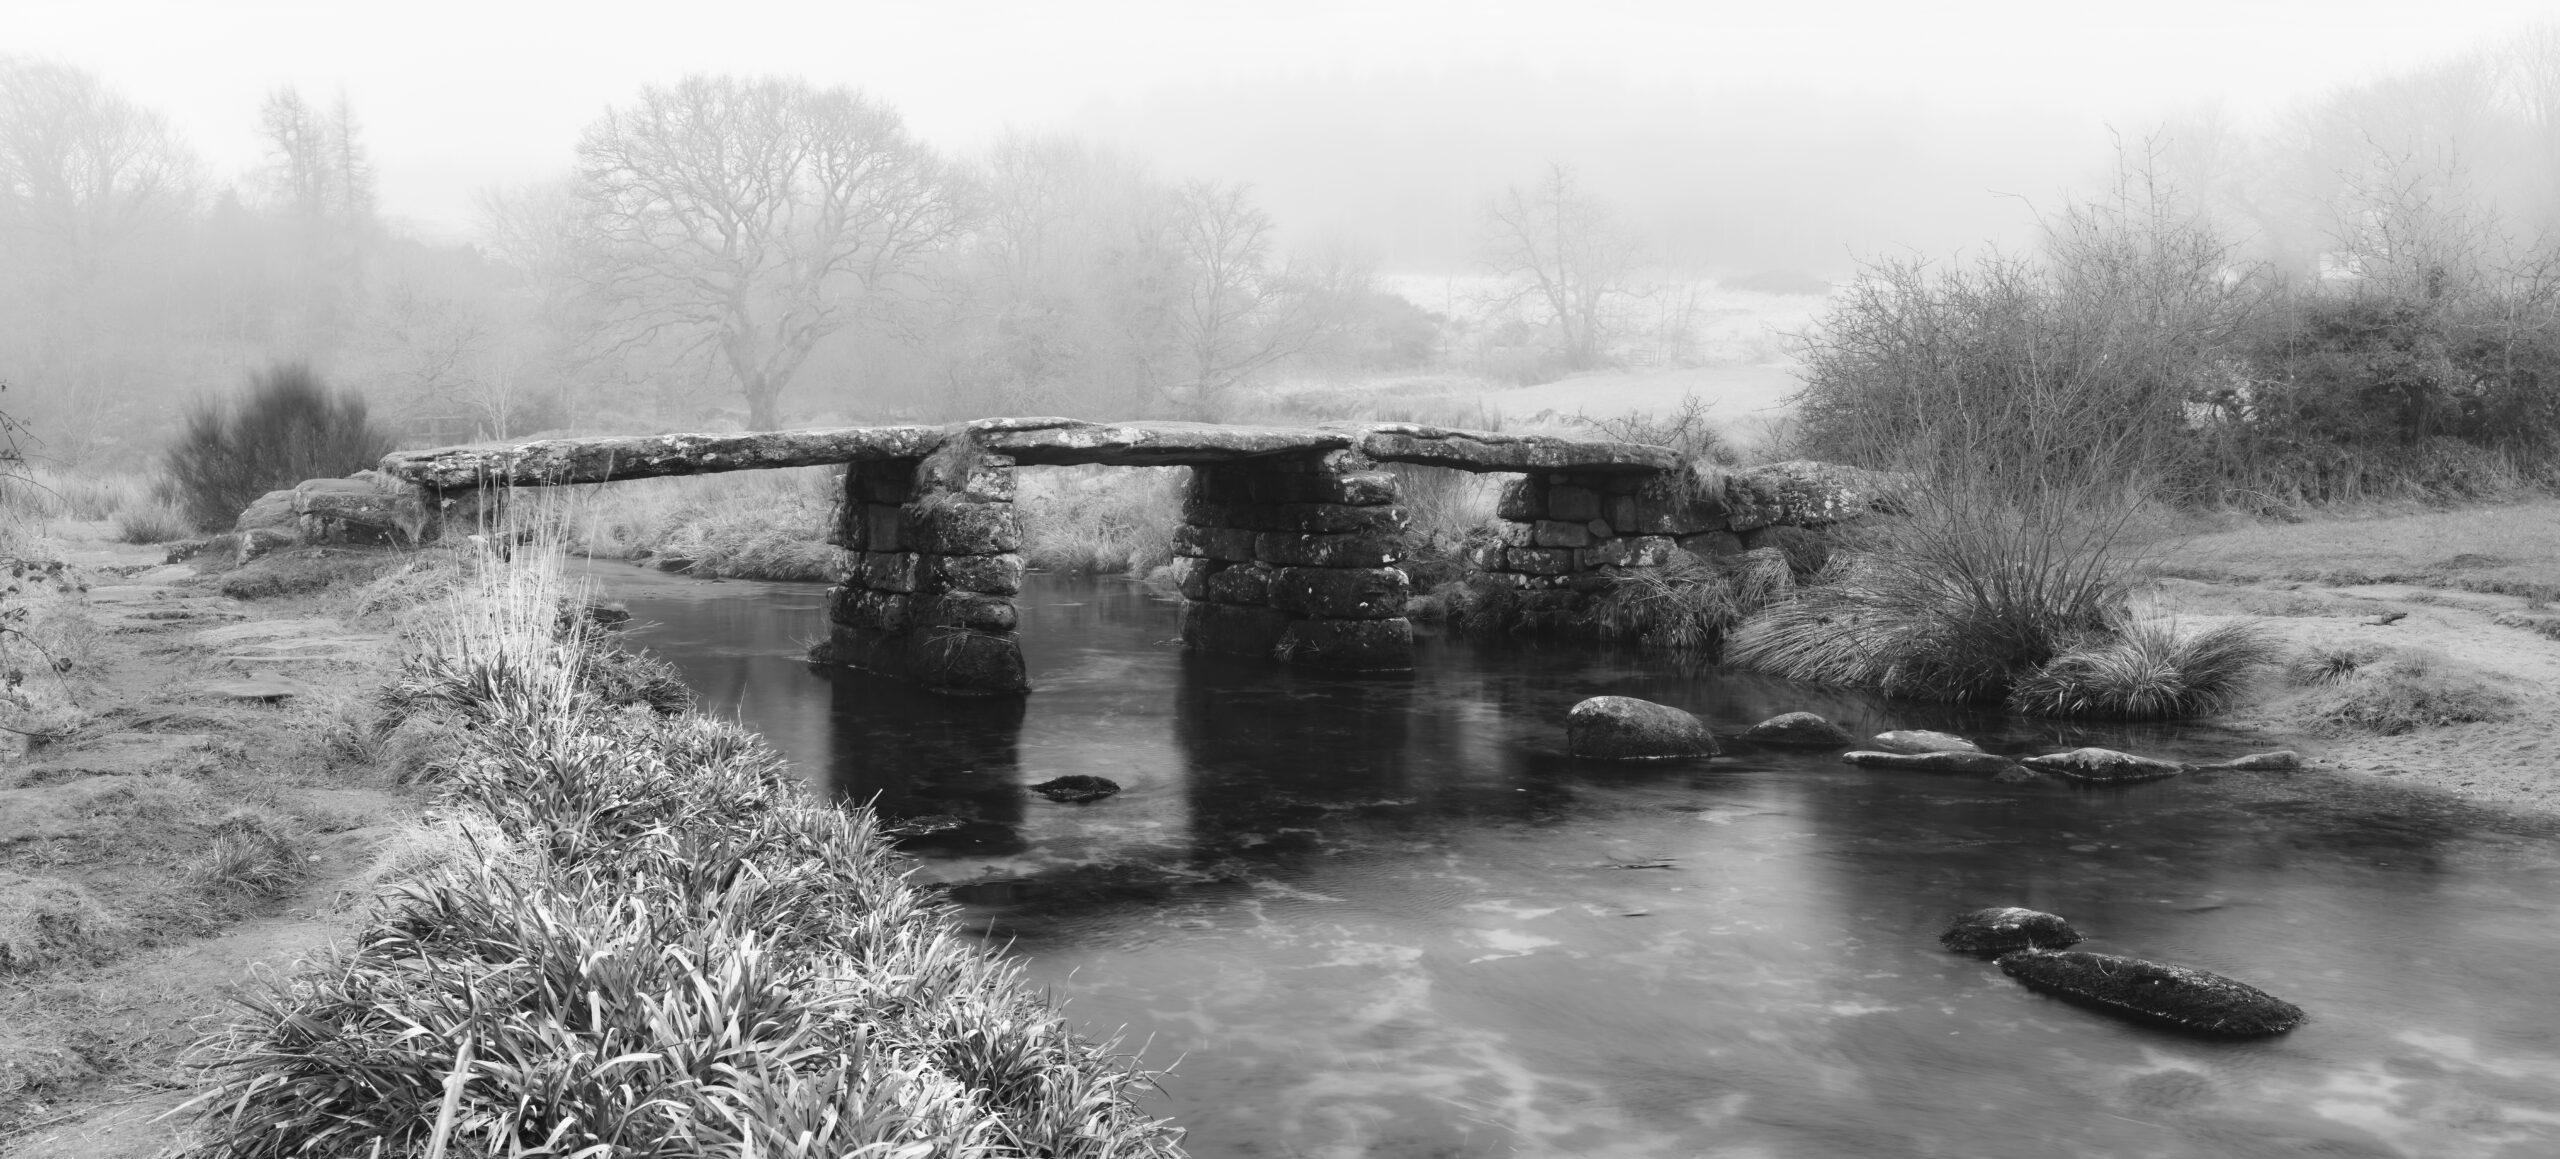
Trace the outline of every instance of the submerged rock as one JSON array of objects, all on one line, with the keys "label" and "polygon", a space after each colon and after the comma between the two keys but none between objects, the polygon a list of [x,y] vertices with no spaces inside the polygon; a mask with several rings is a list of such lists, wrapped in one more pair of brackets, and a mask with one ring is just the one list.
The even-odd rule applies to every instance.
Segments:
[{"label": "submerged rock", "polygon": [[1570,709],[1567,725],[1569,751],[1575,756],[1609,759],[1646,759],[1713,756],[1718,750],[1705,724],[1687,711],[1631,697],[1603,696],[1587,699]]},{"label": "submerged rock", "polygon": [[1950,950],[1986,958],[2026,949],[2062,949],[2083,939],[2063,917],[2022,907],[1992,907],[1956,915],[1940,934],[1941,945]]},{"label": "submerged rock", "polygon": [[2085,952],[2026,949],[2002,955],[1997,963],[2002,971],[2031,988],[2080,1005],[2140,1021],[2215,1037],[2260,1037],[2290,1031],[2306,1017],[2300,1008],[2233,979],[2199,969],[2133,958]]},{"label": "submerged rock", "polygon": [[1926,730],[1898,730],[1877,734],[1872,742],[1885,751],[1900,753],[1952,752],[1980,752],[1979,746],[1969,740],[1949,734]]},{"label": "submerged rock", "polygon": [[1080,774],[1063,776],[1031,786],[1032,790],[1055,802],[1066,803],[1087,803],[1108,797],[1121,791],[1121,786],[1106,778]]},{"label": "submerged rock", "polygon": [[1807,712],[1791,712],[1770,718],[1750,727],[1741,736],[1745,741],[1763,745],[1844,748],[1854,743],[1855,738],[1847,729],[1819,715]]},{"label": "submerged rock", "polygon": [[1867,751],[1851,751],[1842,755],[1842,761],[1859,766],[1931,772],[1966,773],[1999,773],[2015,768],[2014,763],[2005,757],[1974,751],[1949,750],[1917,753],[1898,753]]},{"label": "submerged rock", "polygon": [[2103,748],[2084,747],[2066,752],[2025,758],[2018,762],[2038,771],[2088,783],[2121,783],[2158,779],[2176,775],[2184,769],[2179,764]]},{"label": "submerged rock", "polygon": [[2196,765],[2191,767],[2201,770],[2261,771],[2287,771],[2302,768],[2302,762],[2298,753],[2290,749],[2270,752],[2250,754],[2223,761]]}]

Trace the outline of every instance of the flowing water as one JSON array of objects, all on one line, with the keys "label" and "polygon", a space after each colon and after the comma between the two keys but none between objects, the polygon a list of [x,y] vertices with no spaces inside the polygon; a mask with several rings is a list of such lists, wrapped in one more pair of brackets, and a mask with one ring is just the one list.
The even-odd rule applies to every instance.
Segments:
[{"label": "flowing water", "polygon": [[[2313,774],[2211,773],[2113,790],[1855,769],[1822,755],[1741,749],[1713,760],[1612,766],[1565,757],[1561,721],[1574,701],[1609,692],[1680,705],[1728,731],[1781,711],[1807,708],[1859,729],[1950,727],[2013,753],[2091,742],[2192,759],[2236,753],[2239,740],[2199,729],[2075,728],[1813,690],[1595,648],[1425,640],[1414,674],[1340,679],[1178,650],[1176,606],[1127,581],[1036,578],[1020,603],[1034,691],[1026,700],[954,699],[796,659],[823,620],[816,586],[685,581],[612,567],[596,577],[644,623],[636,639],[678,663],[705,703],[760,730],[828,791],[940,829],[908,839],[923,881],[948,884],[973,929],[1022,957],[1078,1023],[1171,1070],[1155,1108],[1186,1125],[1198,1156],[2560,1156],[2560,851],[2551,829],[2434,796]],[[2091,936],[2082,948],[2184,962],[2256,984],[2310,1011],[2293,1034],[2254,1043],[2202,1042],[2118,1022],[2023,990],[1985,962],[1941,952],[1933,936],[1951,912],[2000,903],[2060,912]],[[1026,786],[1075,772],[1110,777],[1125,791],[1089,806],[1049,803]]]}]

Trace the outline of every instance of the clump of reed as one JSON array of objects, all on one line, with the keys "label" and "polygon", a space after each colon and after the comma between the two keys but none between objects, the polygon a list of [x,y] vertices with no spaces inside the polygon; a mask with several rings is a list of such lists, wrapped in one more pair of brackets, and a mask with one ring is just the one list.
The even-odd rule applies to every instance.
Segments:
[{"label": "clump of reed", "polygon": [[425,624],[391,715],[449,714],[461,721],[462,756],[430,766],[443,780],[443,807],[487,820],[454,823],[451,839],[500,849],[416,866],[357,940],[255,1001],[213,1051],[221,1081],[201,1098],[207,1155],[586,1153],[628,1155],[1180,1155],[1177,1132],[1137,1111],[1132,1098],[1151,1076],[1074,1032],[1027,992],[1017,968],[964,939],[935,903],[907,885],[869,811],[809,800],[760,741],[731,724],[695,715],[623,710],[586,674],[597,641],[559,625],[566,589],[556,557],[519,549],[511,566],[490,561]]}]

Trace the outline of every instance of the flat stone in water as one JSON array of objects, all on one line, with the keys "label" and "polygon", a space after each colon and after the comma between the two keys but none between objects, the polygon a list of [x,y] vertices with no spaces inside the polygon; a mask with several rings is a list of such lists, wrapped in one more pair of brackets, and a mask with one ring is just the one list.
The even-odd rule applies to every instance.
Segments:
[{"label": "flat stone in water", "polygon": [[1877,734],[1872,741],[1883,750],[1900,753],[1956,752],[1980,752],[1979,746],[1967,739],[1944,733],[1926,730],[1896,730]]},{"label": "flat stone in water", "polygon": [[2039,771],[2086,783],[2121,783],[2158,779],[2176,775],[2184,769],[2179,764],[2098,747],[2084,747],[2066,752],[2026,758],[2018,762]]},{"label": "flat stone in water", "polygon": [[1991,907],[1956,915],[1940,934],[1940,943],[1949,950],[1989,958],[2024,949],[2062,949],[2083,939],[2063,917],[2021,907]]},{"label": "flat stone in water", "polygon": [[1853,765],[1930,772],[1967,773],[2001,773],[2013,769],[2016,764],[2007,758],[1976,751],[1943,750],[1915,753],[1900,753],[1869,751],[1851,751],[1842,755],[1842,760]]},{"label": "flat stone in water", "polygon": [[1996,961],[2002,971],[2028,987],[2094,1009],[2140,1021],[2213,1037],[2260,1037],[2288,1032],[2304,1020],[2304,1012],[2298,1007],[2238,981],[2200,969],[2121,956],[2083,952],[2028,949],[2005,954]]},{"label": "flat stone in water", "polygon": [[1808,712],[1791,712],[1770,718],[1752,726],[1742,734],[1742,739],[1756,745],[1844,748],[1854,743],[1855,738],[1847,729],[1819,715]]},{"label": "flat stone in water", "polygon": [[1064,803],[1087,803],[1108,797],[1121,791],[1121,786],[1106,778],[1079,774],[1059,777],[1031,786],[1032,790],[1053,801]]}]

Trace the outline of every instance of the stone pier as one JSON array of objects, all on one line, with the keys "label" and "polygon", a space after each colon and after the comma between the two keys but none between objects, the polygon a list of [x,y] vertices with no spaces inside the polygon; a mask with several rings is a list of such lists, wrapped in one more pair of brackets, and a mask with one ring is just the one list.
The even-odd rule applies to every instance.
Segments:
[{"label": "stone pier", "polygon": [[1352,670],[1392,670],[1412,667],[1412,628],[1404,613],[1410,582],[1400,568],[1406,516],[1397,499],[1394,476],[1358,452],[1345,450],[1310,456],[1281,456],[1239,463],[1196,467],[1176,540],[1185,645],[1199,651],[1271,657],[1312,667]]}]

